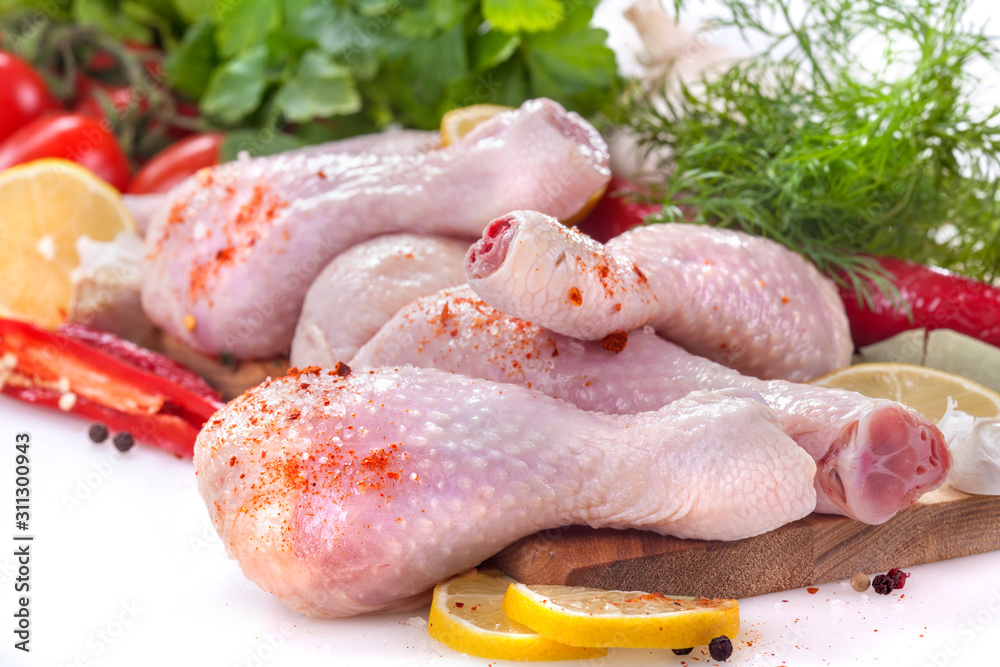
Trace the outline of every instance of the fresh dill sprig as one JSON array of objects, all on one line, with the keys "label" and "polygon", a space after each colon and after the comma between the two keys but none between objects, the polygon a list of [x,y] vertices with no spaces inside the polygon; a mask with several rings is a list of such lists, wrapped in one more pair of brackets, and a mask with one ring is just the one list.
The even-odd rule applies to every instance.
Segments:
[{"label": "fresh dill sprig", "polygon": [[[1000,277],[1000,107],[978,114],[969,96],[979,83],[968,68],[975,61],[997,66],[998,48],[983,31],[962,24],[968,0],[770,0],[720,0],[728,14],[713,23],[765,36],[770,44],[760,55],[739,61],[720,76],[704,77],[697,85],[682,86],[680,96],[638,94],[631,98],[630,126],[643,148],[658,164],[652,181],[665,209],[653,222],[689,220],[761,234],[799,251],[842,284],[852,284],[861,299],[870,299],[870,279],[882,293],[896,293],[886,275],[867,255],[888,255],[947,268],[990,282]],[[877,54],[861,55],[880,42],[886,46]],[[686,3],[674,0],[677,11]]]}]

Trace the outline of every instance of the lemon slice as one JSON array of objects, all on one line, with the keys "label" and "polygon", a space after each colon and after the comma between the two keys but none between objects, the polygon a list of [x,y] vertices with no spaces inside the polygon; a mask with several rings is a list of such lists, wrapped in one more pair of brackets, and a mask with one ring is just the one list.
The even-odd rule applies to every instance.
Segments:
[{"label": "lemon slice", "polygon": [[[448,146],[458,142],[477,125],[503,112],[512,110],[512,107],[489,104],[478,104],[451,110],[443,115],[440,126],[440,132],[443,146]],[[579,223],[591,212],[604,195],[607,186],[603,186],[591,196],[581,209],[571,216],[562,221],[565,225],[571,226]]]},{"label": "lemon slice", "polygon": [[930,368],[914,365],[894,363],[865,363],[847,367],[813,380],[812,384],[827,387],[851,390],[874,398],[888,398],[913,408],[932,421],[938,422],[947,410],[947,400],[949,396],[956,401],[956,408],[974,417],[1000,417],[1000,395],[988,388],[961,376]]},{"label": "lemon slice", "polygon": [[8,169],[0,173],[0,307],[0,316],[20,318],[41,326],[52,328],[65,321],[72,293],[70,273],[79,263],[76,248],[76,239],[84,234],[98,241],[111,241],[121,230],[135,232],[135,226],[117,191],[90,171],[72,162],[56,159],[43,159]]},{"label": "lemon slice", "polygon": [[739,606],[736,600],[665,596],[657,593],[610,591],[579,587],[512,584],[504,597],[503,608],[511,618],[556,641],[577,646],[611,646],[627,648],[661,648],[682,649],[709,644],[712,639],[724,635],[731,638],[739,633]]},{"label": "lemon slice", "polygon": [[430,635],[451,648],[470,655],[492,659],[543,661],[598,657],[606,655],[605,649],[568,646],[548,639],[509,619],[502,609],[503,596],[511,582],[498,573],[474,571],[448,580],[435,587],[428,625]]},{"label": "lemon slice", "polygon": [[458,142],[476,126],[482,122],[486,121],[503,112],[512,110],[512,107],[490,104],[477,104],[448,111],[442,118],[440,128],[442,146],[447,146]]}]

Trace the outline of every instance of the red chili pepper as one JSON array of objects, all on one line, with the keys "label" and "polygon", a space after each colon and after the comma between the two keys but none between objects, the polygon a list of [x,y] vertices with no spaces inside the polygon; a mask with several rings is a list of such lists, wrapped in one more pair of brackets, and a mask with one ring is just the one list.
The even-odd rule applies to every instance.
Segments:
[{"label": "red chili pepper", "polygon": [[904,331],[917,328],[930,330],[947,328],[1000,347],[1000,289],[970,278],[903,260],[892,258],[877,258],[882,267],[890,273],[905,302],[909,304],[913,316],[911,321],[903,307],[895,305],[886,297],[876,293],[871,309],[859,303],[852,289],[841,287],[841,294],[850,321],[852,337],[857,348],[884,340]]},{"label": "red chili pepper", "polygon": [[192,458],[194,441],[201,427],[222,404],[217,394],[192,372],[166,358],[105,333],[94,331],[79,325],[69,325],[57,332],[47,331],[21,321],[0,319],[0,376],[3,393],[25,401],[56,409],[63,409],[105,424],[112,430],[127,431],[138,439],[166,450],[180,457]]},{"label": "red chili pepper", "polygon": [[661,205],[639,203],[632,200],[629,194],[638,192],[638,188],[627,180],[613,175],[604,195],[595,207],[579,225],[579,229],[598,241],[603,243],[635,226],[643,224],[645,216],[662,211]]}]

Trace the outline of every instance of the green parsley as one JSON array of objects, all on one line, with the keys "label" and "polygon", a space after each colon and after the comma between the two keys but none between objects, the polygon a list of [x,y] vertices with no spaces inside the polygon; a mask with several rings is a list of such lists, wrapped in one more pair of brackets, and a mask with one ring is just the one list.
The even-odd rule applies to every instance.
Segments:
[{"label": "green parsley", "polygon": [[197,103],[208,128],[292,133],[302,143],[314,143],[374,131],[391,124],[428,129],[437,127],[443,113],[457,107],[486,102],[516,106],[529,98],[547,96],[589,117],[613,106],[620,84],[614,52],[606,45],[607,32],[589,25],[598,0],[148,0],[68,0],[53,8],[43,0],[0,0],[10,10],[23,19],[7,17],[0,28],[12,35],[28,34],[45,17],[97,29],[121,42],[154,44],[164,49],[166,85]]}]

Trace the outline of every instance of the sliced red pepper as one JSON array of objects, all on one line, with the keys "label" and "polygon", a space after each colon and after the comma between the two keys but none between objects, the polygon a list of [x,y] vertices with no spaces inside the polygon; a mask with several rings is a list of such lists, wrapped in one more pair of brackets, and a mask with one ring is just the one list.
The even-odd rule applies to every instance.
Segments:
[{"label": "sliced red pepper", "polygon": [[191,458],[195,439],[201,427],[223,403],[215,393],[192,372],[164,357],[107,334],[72,325],[59,332],[47,331],[21,321],[0,319],[0,376],[3,393],[31,403],[68,411],[105,424],[112,430],[128,431],[137,439],[162,448],[180,457]]},{"label": "sliced red pepper", "polygon": [[850,322],[852,335],[856,348],[884,340],[904,331],[917,328],[929,330],[947,328],[1000,347],[1000,289],[970,278],[896,258],[876,258],[882,267],[889,273],[912,313],[912,321],[905,308],[879,293],[875,294],[871,307],[860,304],[852,289],[841,287],[841,294]]},{"label": "sliced red pepper", "polygon": [[221,400],[219,394],[200,376],[174,360],[112,334],[75,323],[67,323],[58,328],[59,332],[118,358],[126,363],[170,381],[205,399],[210,404],[217,404]]}]

